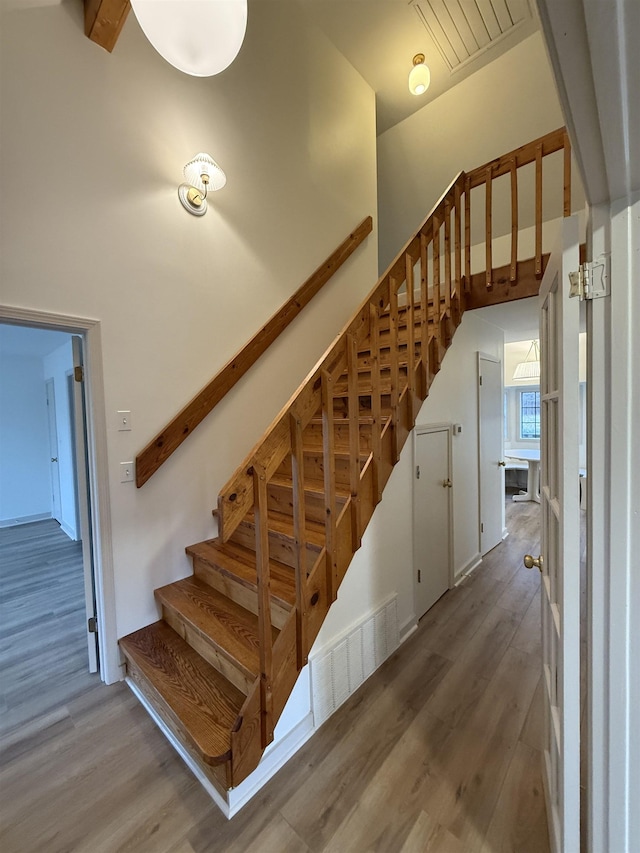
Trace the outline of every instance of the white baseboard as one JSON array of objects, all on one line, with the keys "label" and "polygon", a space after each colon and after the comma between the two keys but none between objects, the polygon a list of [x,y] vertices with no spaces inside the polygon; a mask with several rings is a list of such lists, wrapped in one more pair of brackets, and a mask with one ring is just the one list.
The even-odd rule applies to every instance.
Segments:
[{"label": "white baseboard", "polygon": [[44,520],[51,519],[51,512],[36,514],[14,518],[2,519],[0,521],[0,528],[4,528],[21,525]]},{"label": "white baseboard", "polygon": [[454,586],[456,586],[476,569],[482,562],[482,556],[478,551],[463,567],[456,572],[454,579]]},{"label": "white baseboard", "polygon": [[418,621],[415,614],[411,614],[402,624],[399,629],[399,645],[401,645],[418,629]]},{"label": "white baseboard", "polygon": [[78,537],[77,537],[75,528],[70,527],[66,522],[62,521],[61,520],[60,525],[61,530],[73,541],[78,541]]}]

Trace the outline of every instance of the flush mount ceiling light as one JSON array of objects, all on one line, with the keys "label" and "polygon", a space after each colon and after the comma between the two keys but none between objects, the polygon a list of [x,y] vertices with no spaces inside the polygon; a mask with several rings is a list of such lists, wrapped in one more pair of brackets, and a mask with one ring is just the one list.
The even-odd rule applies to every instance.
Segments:
[{"label": "flush mount ceiling light", "polygon": [[186,210],[194,215],[201,216],[205,214],[207,209],[207,195],[209,191],[217,191],[226,185],[226,175],[214,160],[207,153],[198,153],[184,168],[184,175],[187,182],[181,184],[178,189],[179,198]]},{"label": "flush mount ceiling light", "polygon": [[537,340],[532,341],[527,355],[524,361],[517,364],[514,371],[513,376],[513,380],[532,379],[539,379],[540,375],[540,367],[539,344]]},{"label": "flush mount ceiling light", "polygon": [[414,56],[413,61],[413,67],[409,74],[408,83],[410,92],[415,95],[420,95],[425,93],[430,84],[430,71],[427,65],[424,64],[425,56],[420,53]]},{"label": "flush mount ceiling light", "polygon": [[157,52],[169,63],[186,74],[202,77],[212,76],[219,73],[229,66],[237,56],[245,36],[247,21],[247,0],[131,0],[131,6],[145,35]]}]

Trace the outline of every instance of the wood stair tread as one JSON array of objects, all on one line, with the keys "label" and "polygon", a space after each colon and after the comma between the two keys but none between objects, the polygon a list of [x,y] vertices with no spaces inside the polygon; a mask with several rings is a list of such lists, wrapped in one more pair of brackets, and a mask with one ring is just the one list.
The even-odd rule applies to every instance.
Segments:
[{"label": "wood stair tread", "polygon": [[[171,608],[178,614],[181,620],[187,623],[226,657],[248,678],[256,678],[259,674],[259,637],[257,616],[247,610],[194,576],[192,576],[160,588],[155,591],[156,598],[165,606]],[[278,630],[272,627],[273,642],[277,638]]]},{"label": "wood stair tread", "polygon": [[[192,557],[202,560],[246,587],[253,589],[257,589],[257,575],[255,561],[255,552],[241,545],[232,542],[222,543],[217,539],[210,539],[187,547],[186,552]],[[291,610],[296,599],[295,586],[295,575],[292,568],[276,560],[270,560],[270,596]]]},{"label": "wood stair tread", "polygon": [[209,664],[164,622],[158,621],[119,640],[124,654],[138,669],[180,724],[180,729],[188,738],[204,762],[210,765],[223,764],[231,757],[231,731],[237,729],[240,720],[239,716],[245,697],[240,691]]}]

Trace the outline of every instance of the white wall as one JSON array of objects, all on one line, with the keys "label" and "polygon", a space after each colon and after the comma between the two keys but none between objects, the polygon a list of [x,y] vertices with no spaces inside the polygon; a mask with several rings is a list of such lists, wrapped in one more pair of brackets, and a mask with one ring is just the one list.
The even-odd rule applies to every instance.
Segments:
[{"label": "white wall", "polygon": [[[376,210],[374,94],[323,35],[311,28],[296,2],[252,4],[246,41],[237,60],[225,73],[210,79],[189,78],[165,63],[145,40],[132,14],[111,56],[83,36],[82,3],[4,11],[1,38],[2,120],[0,193],[13,203],[2,206],[0,257],[4,304],[97,319],[101,323],[108,444],[110,502],[118,635],[123,635],[158,618],[152,589],[191,572],[183,548],[215,533],[211,513],[221,487],[372,285],[377,272],[377,242],[374,234],[275,346],[142,490],[120,482],[119,462],[130,460],[247,340],[362,219]],[[184,164],[201,149],[210,153],[227,172],[228,186],[213,197],[209,213],[199,220],[183,210],[176,195]],[[119,408],[133,411],[133,431],[118,434],[113,415]],[[37,204],[23,188],[36,163],[39,173]]]},{"label": "white wall", "polygon": [[42,371],[42,359],[38,357],[27,357],[3,353],[0,363],[0,526],[50,517],[52,506],[49,453],[49,444],[45,388]]},{"label": "white wall", "polygon": [[67,374],[73,369],[73,360],[71,339],[43,359],[44,380],[52,379],[54,384],[58,446],[58,464],[60,480],[60,524],[65,533],[75,541],[80,538],[80,532],[77,528],[76,496],[75,481],[75,452],[72,429],[72,403],[70,399]]},{"label": "white wall", "polygon": [[[379,137],[378,142],[378,157],[380,248],[380,269],[386,267],[460,170],[467,171],[563,125],[563,119],[541,36],[536,33]],[[562,180],[555,180],[545,165],[551,183],[561,195]],[[573,199],[578,204],[582,192],[576,185]],[[561,208],[545,217],[561,215]],[[496,233],[500,233],[499,222],[495,219]]]},{"label": "white wall", "polygon": [[[413,444],[409,439],[385,489],[383,500],[378,506],[364,535],[361,548],[356,554],[340,588],[337,601],[332,607],[314,645],[314,650],[331,647],[363,613],[373,611],[394,593],[398,596],[398,624],[403,635],[415,621],[413,570]],[[453,488],[454,572],[457,577],[479,561],[478,405],[477,352],[481,351],[502,359],[504,338],[502,330],[467,311],[461,323],[417,418],[417,425],[440,423],[462,423],[463,434],[453,438]]]}]

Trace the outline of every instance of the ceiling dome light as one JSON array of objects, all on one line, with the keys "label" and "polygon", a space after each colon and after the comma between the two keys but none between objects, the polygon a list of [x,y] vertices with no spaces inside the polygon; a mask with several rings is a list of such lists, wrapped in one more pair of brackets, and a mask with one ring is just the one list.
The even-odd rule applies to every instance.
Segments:
[{"label": "ceiling dome light", "polygon": [[215,75],[227,68],[236,57],[243,43],[247,24],[247,0],[131,0],[131,6],[145,35],[157,52],[168,62],[182,72],[193,76],[206,77]]},{"label": "ceiling dome light", "polygon": [[425,93],[430,84],[430,70],[424,63],[425,58],[424,54],[416,54],[413,59],[413,67],[409,74],[408,83],[410,92],[415,95],[420,95]]}]

